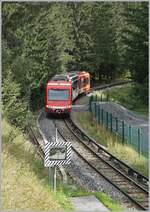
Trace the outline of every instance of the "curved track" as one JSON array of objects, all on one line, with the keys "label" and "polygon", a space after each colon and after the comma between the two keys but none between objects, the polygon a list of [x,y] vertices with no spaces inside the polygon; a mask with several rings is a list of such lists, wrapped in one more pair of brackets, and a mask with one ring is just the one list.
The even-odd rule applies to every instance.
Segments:
[{"label": "curved track", "polygon": [[[97,144],[94,140],[86,135],[86,133],[77,126],[69,119],[61,120],[63,119],[56,119],[52,121],[54,121],[55,125],[58,129],[59,135],[66,141],[72,141],[72,148],[74,152],[91,167],[92,170],[96,172],[108,181],[112,185],[125,195],[129,200],[127,203],[129,207],[133,207],[137,209],[144,210],[148,210],[148,179],[121,161],[116,158],[104,149],[101,145]],[[92,89],[95,90],[102,89],[114,86],[114,83],[109,85],[99,86]],[[115,83],[115,85],[120,85],[126,82],[118,82],[120,83]]]},{"label": "curved track", "polygon": [[72,141],[72,148],[76,153],[80,157],[95,171],[103,177],[110,183],[123,193],[124,195],[128,197],[129,201],[129,205],[132,202],[138,209],[147,210],[148,208],[148,191],[146,188],[142,187],[142,185],[137,183],[111,164],[107,156],[106,157],[101,155],[101,153],[97,153],[94,149],[92,145],[85,139],[81,139],[79,133],[76,129],[71,127],[70,121],[69,119],[67,120],[55,120],[55,125],[57,128],[59,133],[63,138],[66,141]]}]

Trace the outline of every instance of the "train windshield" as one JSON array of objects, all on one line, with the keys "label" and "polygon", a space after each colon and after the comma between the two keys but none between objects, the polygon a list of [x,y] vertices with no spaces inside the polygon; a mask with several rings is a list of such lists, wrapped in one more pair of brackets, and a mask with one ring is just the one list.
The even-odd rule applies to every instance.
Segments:
[{"label": "train windshield", "polygon": [[54,100],[69,100],[69,90],[65,89],[49,89],[48,92],[48,99],[49,101]]}]

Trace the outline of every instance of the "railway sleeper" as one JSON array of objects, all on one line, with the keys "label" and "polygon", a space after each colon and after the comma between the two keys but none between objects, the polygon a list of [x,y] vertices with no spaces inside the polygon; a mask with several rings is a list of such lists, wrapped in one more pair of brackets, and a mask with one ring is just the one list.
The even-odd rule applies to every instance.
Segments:
[{"label": "railway sleeper", "polygon": [[142,176],[141,175],[137,175],[137,179],[139,182],[144,183],[144,180]]},{"label": "railway sleeper", "polygon": [[104,152],[99,146],[98,149],[98,153],[103,153]]},{"label": "railway sleeper", "polygon": [[128,169],[128,175],[134,177],[135,176],[135,172],[131,169]]}]

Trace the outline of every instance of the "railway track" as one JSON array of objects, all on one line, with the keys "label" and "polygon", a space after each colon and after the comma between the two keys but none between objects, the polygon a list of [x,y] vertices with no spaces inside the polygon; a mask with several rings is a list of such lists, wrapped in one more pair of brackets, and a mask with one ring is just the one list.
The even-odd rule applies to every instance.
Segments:
[{"label": "railway track", "polygon": [[[111,155],[105,150],[102,151],[102,147],[100,147],[101,151],[97,150],[96,149],[93,145],[91,139],[87,139],[87,136],[76,127],[70,119],[65,119],[67,120],[56,120],[54,121],[59,133],[64,140],[67,141],[72,141],[72,148],[75,153],[90,166],[93,170],[99,174],[112,185],[120,191],[129,199],[129,203],[125,202],[131,207],[132,203],[138,209],[143,210],[147,210],[148,208],[148,179],[141,175],[134,170],[130,169],[134,173],[138,174],[139,177],[136,180],[132,178],[126,173],[122,171],[113,164],[112,160],[110,160]],[[125,167],[128,168],[130,167]]]},{"label": "railway track", "polygon": [[[55,125],[58,129],[58,134],[66,141],[72,141],[72,148],[75,153],[88,165],[91,169],[101,176],[112,185],[126,196],[128,200],[126,203],[130,208],[134,208],[142,210],[148,210],[148,179],[144,176],[139,173],[112,155],[98,143],[88,136],[87,136],[85,132],[69,119],[63,120],[57,119],[52,121],[54,121]],[[110,87],[123,84],[128,82],[116,82],[118,83],[101,86],[94,87],[91,92],[96,90]],[[30,129],[30,134],[32,134],[32,138],[34,138],[39,154],[42,155],[42,150],[39,150],[41,144],[37,145],[37,140],[34,135],[33,129]]]},{"label": "railway track", "polygon": [[93,87],[90,92],[96,91],[97,90],[104,89],[112,87],[121,85],[129,83],[133,83],[132,82],[131,80],[126,81],[128,80],[121,80],[123,81],[114,82],[109,84],[97,86],[93,86]]}]

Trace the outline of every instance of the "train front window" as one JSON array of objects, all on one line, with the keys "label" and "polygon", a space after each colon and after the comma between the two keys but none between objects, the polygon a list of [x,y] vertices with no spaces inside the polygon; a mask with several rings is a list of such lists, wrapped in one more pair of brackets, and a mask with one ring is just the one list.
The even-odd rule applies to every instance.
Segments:
[{"label": "train front window", "polygon": [[69,100],[69,90],[65,89],[48,89],[48,99],[49,101],[54,100]]}]

